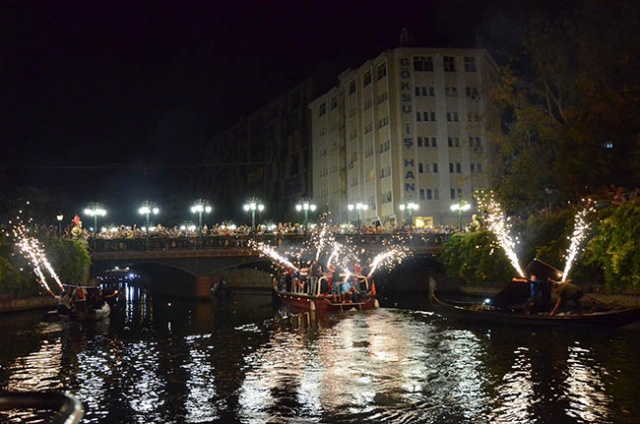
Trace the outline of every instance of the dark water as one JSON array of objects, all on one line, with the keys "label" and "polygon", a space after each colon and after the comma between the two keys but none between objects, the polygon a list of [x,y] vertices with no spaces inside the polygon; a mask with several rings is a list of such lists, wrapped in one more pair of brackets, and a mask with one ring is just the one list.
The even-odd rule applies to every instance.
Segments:
[{"label": "dark water", "polygon": [[[422,294],[382,300],[382,309],[314,317],[308,314],[292,314],[273,307],[269,293],[237,293],[228,301],[190,302],[147,296],[142,290],[128,287],[108,320],[96,323],[40,323],[42,312],[1,315],[2,345],[0,352],[0,389],[14,391],[67,391],[83,401],[86,411],[83,423],[453,423],[640,423],[640,353],[636,347],[640,339],[640,327],[629,327],[610,332],[475,327],[448,321],[430,312]],[[0,411],[0,422],[43,422],[44,411]]]}]

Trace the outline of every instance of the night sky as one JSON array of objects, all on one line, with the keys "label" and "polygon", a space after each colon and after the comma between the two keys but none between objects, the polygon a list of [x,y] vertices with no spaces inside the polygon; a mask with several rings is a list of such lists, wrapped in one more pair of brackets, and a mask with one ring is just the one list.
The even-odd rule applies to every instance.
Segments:
[{"label": "night sky", "polygon": [[[67,167],[66,176],[79,167],[106,166],[106,175],[121,185],[116,166],[130,165],[161,166],[192,163],[202,145],[215,133],[269,101],[312,74],[335,76],[348,67],[356,67],[385,50],[397,47],[399,34],[405,26],[419,47],[475,47],[478,39],[493,52],[519,48],[524,23],[534,14],[550,8],[554,1],[498,2],[473,0],[373,2],[353,1],[294,2],[262,1],[227,2],[211,1],[15,1],[3,2],[2,11],[2,65],[0,72],[3,84],[0,123],[3,134],[0,164],[6,169],[22,168],[30,170],[20,183],[37,186],[53,179],[50,167]],[[82,177],[74,177],[79,185]]]}]

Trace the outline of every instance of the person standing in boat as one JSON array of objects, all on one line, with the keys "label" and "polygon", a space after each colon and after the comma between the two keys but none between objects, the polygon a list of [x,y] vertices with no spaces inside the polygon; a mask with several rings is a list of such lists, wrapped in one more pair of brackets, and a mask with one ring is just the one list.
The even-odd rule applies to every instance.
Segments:
[{"label": "person standing in boat", "polygon": [[531,274],[528,278],[513,278],[513,281],[522,282],[528,282],[530,287],[530,295],[524,305],[523,309],[525,314],[530,314],[533,306],[540,297],[540,283],[537,278],[535,274]]},{"label": "person standing in boat", "polygon": [[87,312],[87,295],[88,295],[87,291],[84,287],[78,286],[73,290],[72,296],[76,309],[81,312]]},{"label": "person standing in boat", "polygon": [[310,282],[310,295],[318,295],[318,284],[319,278],[323,275],[321,266],[317,260],[314,260],[311,265],[309,274],[310,274],[309,280]]},{"label": "person standing in boat", "polygon": [[553,281],[553,290],[556,294],[558,298],[554,307],[550,314],[552,316],[556,314],[562,304],[565,304],[569,306],[578,313],[582,313],[583,309],[580,300],[584,294],[582,288],[575,284],[570,280],[562,282]]}]

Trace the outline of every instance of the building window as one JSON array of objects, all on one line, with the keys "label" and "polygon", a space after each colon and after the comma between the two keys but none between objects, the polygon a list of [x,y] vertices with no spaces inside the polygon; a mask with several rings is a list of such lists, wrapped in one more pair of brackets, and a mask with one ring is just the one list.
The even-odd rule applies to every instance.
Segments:
[{"label": "building window", "polygon": [[451,163],[450,161],[449,166],[449,171],[450,173],[454,173],[454,163]]},{"label": "building window", "polygon": [[349,84],[349,93],[350,95],[355,93],[356,91],[356,83],[355,81],[351,81]]},{"label": "building window", "polygon": [[457,97],[458,95],[457,91],[457,87],[445,87],[445,95],[449,97]]},{"label": "building window", "polygon": [[479,100],[479,92],[477,88],[475,87],[466,87],[466,96],[472,100]]},{"label": "building window", "polygon": [[372,100],[371,98],[364,100],[364,108],[365,110],[371,108],[373,104]]},{"label": "building window", "polygon": [[438,163],[433,163],[433,173],[438,173]]},{"label": "building window", "polygon": [[457,112],[447,112],[447,121],[450,122],[457,122],[459,121],[459,117]]},{"label": "building window", "polygon": [[377,103],[379,104],[382,103],[388,99],[388,93],[386,92],[382,92],[384,93],[379,94],[377,99]]},{"label": "building window", "polygon": [[332,110],[338,107],[338,98],[335,96],[331,99],[330,108]]},{"label": "building window", "polygon": [[455,189],[451,189],[450,192],[450,196],[451,200],[456,200],[456,193]]},{"label": "building window", "polygon": [[433,147],[437,147],[437,141],[436,137],[432,137],[431,140],[431,146]]},{"label": "building window", "polygon": [[363,80],[363,87],[365,87],[369,85],[372,81],[371,71],[367,71],[364,75]]},{"label": "building window", "polygon": [[454,72],[456,71],[455,66],[455,57],[451,56],[444,56],[443,61],[444,59],[444,71],[447,72]]},{"label": "building window", "polygon": [[379,80],[383,78],[387,75],[387,72],[386,63],[382,63],[382,64],[378,66],[377,73],[377,79]]},{"label": "building window", "polygon": [[433,70],[433,62],[432,57],[414,57],[413,59],[414,71],[421,72],[432,72]]},{"label": "building window", "polygon": [[456,163],[456,171],[457,173],[461,173],[461,165],[460,163]]},{"label": "building window", "polygon": [[418,111],[416,114],[416,120],[419,121],[430,122],[428,121],[435,122],[436,118],[435,117],[435,112],[431,111]]},{"label": "building window", "polygon": [[424,167],[423,163],[419,163],[418,166],[419,164],[419,173],[424,173]]},{"label": "building window", "polygon": [[460,147],[460,138],[458,137],[448,137],[448,147]]},{"label": "building window", "polygon": [[420,199],[421,200],[425,200],[425,191],[424,189],[420,189],[419,193]]},{"label": "building window", "polygon": [[433,97],[435,94],[434,87],[432,86],[427,87],[423,86],[416,86],[415,89],[415,95],[418,96],[429,96]]},{"label": "building window", "polygon": [[468,118],[468,122],[480,122],[480,116],[476,113],[471,112],[467,114]]},{"label": "building window", "polygon": [[476,72],[476,61],[475,57],[465,57],[464,60],[465,72]]},{"label": "building window", "polygon": [[427,189],[426,192],[426,199],[428,200],[432,200],[433,198],[433,193],[432,189]]}]

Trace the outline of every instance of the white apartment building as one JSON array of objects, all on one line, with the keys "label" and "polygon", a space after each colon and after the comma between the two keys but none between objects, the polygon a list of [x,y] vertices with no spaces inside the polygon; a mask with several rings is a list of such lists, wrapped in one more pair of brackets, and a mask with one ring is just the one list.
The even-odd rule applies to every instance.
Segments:
[{"label": "white apartment building", "polygon": [[[489,189],[490,143],[483,123],[490,117],[488,91],[497,73],[497,66],[485,49],[444,49],[400,47],[383,53],[354,70],[349,69],[339,75],[337,86],[310,103],[311,126],[313,198],[320,209],[330,212],[334,223],[361,221],[365,225],[378,224],[390,227],[411,219],[417,228],[468,223],[475,210],[460,212],[452,210],[452,205],[472,204],[474,190]],[[411,212],[401,210],[400,205],[410,203],[418,205],[418,209]],[[357,209],[353,205],[367,205]]]}]

